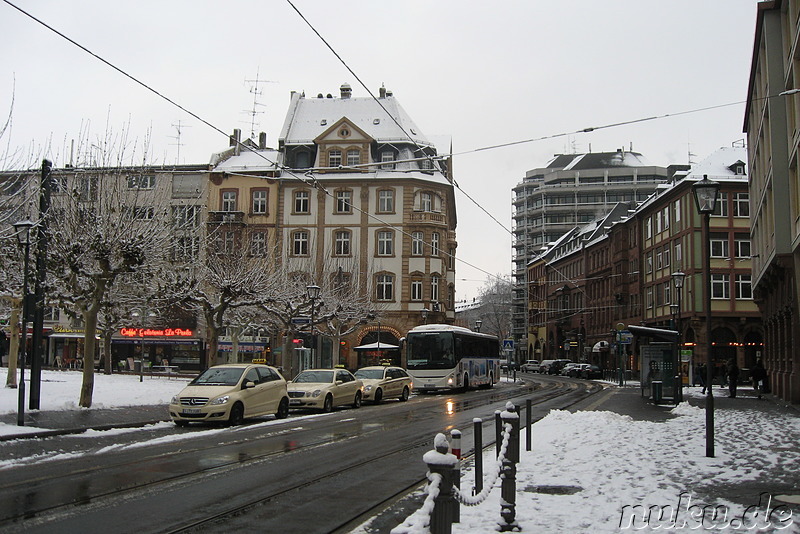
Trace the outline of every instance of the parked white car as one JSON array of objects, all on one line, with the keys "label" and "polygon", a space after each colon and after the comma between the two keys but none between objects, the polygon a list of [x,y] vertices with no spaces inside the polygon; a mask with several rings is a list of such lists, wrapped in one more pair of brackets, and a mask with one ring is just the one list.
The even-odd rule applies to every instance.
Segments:
[{"label": "parked white car", "polygon": [[286,381],[274,367],[257,364],[229,364],[210,367],[193,380],[177,395],[172,398],[169,407],[170,417],[177,426],[184,426],[191,422],[225,422],[232,425],[241,424],[245,418],[274,414],[278,419],[288,417],[289,401]]},{"label": "parked white car", "polygon": [[363,390],[363,400],[367,401],[371,401],[377,404],[386,398],[396,398],[402,401],[408,400],[413,386],[412,379],[405,370],[399,367],[385,366],[370,366],[356,370],[355,377],[362,380],[364,385]]},{"label": "parked white car", "polygon": [[526,372],[539,372],[540,368],[539,360],[528,360],[520,366],[521,371]]},{"label": "parked white car", "polygon": [[308,369],[299,373],[288,385],[289,404],[291,408],[307,408],[330,412],[336,406],[350,405],[354,408],[359,408],[362,402],[363,394],[363,383],[347,370],[343,369]]}]

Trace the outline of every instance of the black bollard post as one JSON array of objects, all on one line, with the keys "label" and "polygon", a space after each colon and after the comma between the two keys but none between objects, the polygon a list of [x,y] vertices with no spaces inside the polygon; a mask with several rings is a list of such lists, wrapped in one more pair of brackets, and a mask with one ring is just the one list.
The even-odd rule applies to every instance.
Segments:
[{"label": "black bollard post", "polygon": [[439,486],[439,494],[434,500],[434,506],[430,520],[430,534],[452,534],[453,512],[458,503],[454,496],[454,482],[457,472],[456,467],[458,460],[454,455],[449,453],[449,444],[444,434],[438,433],[434,441],[434,450],[426,452],[423,458],[430,472],[441,475],[441,482]]},{"label": "black bollard post", "polygon": [[501,435],[502,429],[501,413],[498,409],[495,412],[495,433],[496,453],[496,457],[499,457],[502,439]]},{"label": "black bollard post", "polygon": [[520,449],[519,444],[519,434],[520,422],[518,413],[513,404],[509,402],[506,406],[506,411],[502,412],[501,417],[504,424],[510,424],[511,428],[508,445],[502,464],[501,501],[501,520],[498,525],[500,531],[513,531],[518,529],[518,525],[515,519],[516,515],[516,465],[519,460]]},{"label": "black bollard post", "polygon": [[532,412],[531,414],[532,407],[532,403],[531,399],[527,399],[526,402],[526,451],[531,451],[532,447]]},{"label": "black bollard post", "polygon": [[475,479],[474,484],[473,494],[477,494],[481,492],[483,488],[483,458],[482,454],[483,450],[482,443],[482,427],[483,421],[479,418],[475,418],[473,421],[474,449],[475,460],[474,475]]},{"label": "black bollard post", "polygon": [[[460,483],[461,473],[461,461],[462,457],[461,446],[461,439],[462,435],[460,431],[456,429],[452,429],[450,432],[451,438],[451,451],[457,460],[454,476],[454,485],[459,491],[461,487]],[[453,498],[453,523],[460,523],[460,508],[458,502]]]}]

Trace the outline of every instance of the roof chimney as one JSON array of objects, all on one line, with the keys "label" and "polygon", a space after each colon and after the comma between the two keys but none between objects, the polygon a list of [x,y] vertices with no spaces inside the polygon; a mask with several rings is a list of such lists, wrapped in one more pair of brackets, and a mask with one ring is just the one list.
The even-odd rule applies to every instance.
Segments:
[{"label": "roof chimney", "polygon": [[340,94],[342,99],[348,99],[351,97],[352,91],[351,87],[349,84],[345,83],[341,85],[340,90]]},{"label": "roof chimney", "polygon": [[379,90],[379,98],[385,98],[386,96],[386,88],[382,85]]},{"label": "roof chimney", "polygon": [[266,146],[267,142],[267,134],[264,132],[260,132],[259,135],[259,149],[263,150],[267,148]]},{"label": "roof chimney", "polygon": [[240,155],[240,149],[241,129],[233,129],[233,133],[230,137],[230,146],[234,148],[234,155]]}]

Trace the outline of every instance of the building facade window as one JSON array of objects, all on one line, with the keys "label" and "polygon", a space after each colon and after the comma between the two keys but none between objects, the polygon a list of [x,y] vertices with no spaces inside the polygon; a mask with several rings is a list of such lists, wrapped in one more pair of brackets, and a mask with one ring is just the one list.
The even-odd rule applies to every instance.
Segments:
[{"label": "building facade window", "polygon": [[412,243],[411,252],[412,256],[423,256],[423,249],[424,241],[423,232],[419,231],[416,231],[411,233],[412,239]]},{"label": "building facade window", "polygon": [[669,207],[665,207],[662,211],[662,216],[663,226],[664,230],[668,230],[670,226]]},{"label": "building facade window", "polygon": [[342,154],[341,150],[337,149],[332,149],[328,151],[328,166],[333,168],[337,168],[342,165]]},{"label": "building facade window", "polygon": [[155,175],[128,175],[128,189],[153,189],[155,186],[156,179]]},{"label": "building facade window", "polygon": [[182,261],[197,260],[199,253],[199,236],[179,236],[172,239],[172,257],[174,261]]},{"label": "building facade window", "polygon": [[652,309],[653,307],[653,287],[649,285],[646,289],[646,305],[647,309]]},{"label": "building facade window", "polygon": [[717,216],[728,217],[728,193],[720,192],[717,201],[713,215]]},{"label": "building facade window", "polygon": [[729,243],[727,238],[715,238],[711,237],[710,243],[711,257],[718,258],[729,258]]},{"label": "building facade window", "polygon": [[752,299],[752,275],[748,274],[737,274],[735,279],[735,283],[736,299]]},{"label": "building facade window", "polygon": [[216,254],[232,254],[234,250],[235,246],[235,231],[222,231],[217,233],[216,246]]},{"label": "building facade window", "polygon": [[308,191],[295,191],[294,196],[294,214],[306,214],[310,213],[310,195]]},{"label": "building facade window", "polygon": [[336,213],[343,213],[347,214],[352,213],[352,190],[336,190]]},{"label": "building facade window", "polygon": [[394,254],[393,239],[394,235],[392,231],[386,230],[382,230],[377,232],[377,254],[380,256],[391,256]]},{"label": "building facade window", "polygon": [[292,252],[294,256],[307,256],[309,253],[309,232],[304,230],[299,231],[295,231],[292,235]]},{"label": "building facade window", "polygon": [[221,193],[221,211],[226,212],[232,212],[237,211],[237,204],[238,190],[222,190]]},{"label": "building facade window", "polygon": [[189,229],[198,228],[199,222],[200,206],[184,205],[186,206],[172,206],[172,220],[174,229]]},{"label": "building facade window", "polygon": [[423,285],[422,281],[418,280],[413,280],[411,283],[411,301],[421,301],[423,298]]},{"label": "building facade window", "polygon": [[393,300],[393,294],[394,276],[390,274],[381,274],[377,276],[376,283],[376,299],[380,301],[389,301]]},{"label": "building facade window", "polygon": [[395,169],[395,156],[392,151],[382,151],[381,154],[381,169],[386,170],[390,170]]},{"label": "building facade window", "polygon": [[440,290],[440,277],[435,274],[431,276],[431,302],[438,302],[440,293],[439,288]]},{"label": "building facade window", "polygon": [[388,189],[378,190],[378,213],[392,213],[395,211],[394,204],[394,191]]},{"label": "building facade window", "polygon": [[682,261],[682,246],[680,242],[676,242],[675,245],[675,260],[677,265],[679,266]]},{"label": "building facade window", "polygon": [[751,259],[751,241],[748,239],[737,239],[734,242],[736,258],[740,259]]},{"label": "building facade window", "polygon": [[713,299],[729,299],[730,295],[729,287],[730,283],[729,275],[725,274],[711,274],[711,295]]},{"label": "building facade window", "polygon": [[334,239],[335,255],[340,256],[349,256],[351,252],[351,232],[346,230],[339,230],[335,232]]},{"label": "building facade window", "polygon": [[440,236],[438,232],[432,232],[431,237],[431,256],[438,256],[440,253],[440,242],[439,238]]},{"label": "building facade window", "polygon": [[733,217],[750,217],[749,206],[749,193],[736,193],[733,200]]},{"label": "building facade window", "polygon": [[674,204],[674,220],[677,224],[681,219],[681,199],[677,199]]},{"label": "building facade window", "polygon": [[347,150],[347,166],[355,166],[360,165],[361,161],[360,155],[360,150],[355,149]]},{"label": "building facade window", "polygon": [[433,207],[433,201],[432,194],[427,192],[422,192],[420,195],[420,210],[426,212],[432,211]]},{"label": "building facade window", "polygon": [[648,217],[645,221],[645,239],[651,239],[652,237],[652,218]]},{"label": "building facade window", "polygon": [[251,209],[253,214],[262,215],[267,214],[268,196],[268,190],[264,189],[255,189],[251,191],[252,199],[252,205]]},{"label": "building facade window", "polygon": [[251,233],[250,248],[250,254],[253,256],[265,256],[267,253],[267,232],[263,231],[255,231]]}]

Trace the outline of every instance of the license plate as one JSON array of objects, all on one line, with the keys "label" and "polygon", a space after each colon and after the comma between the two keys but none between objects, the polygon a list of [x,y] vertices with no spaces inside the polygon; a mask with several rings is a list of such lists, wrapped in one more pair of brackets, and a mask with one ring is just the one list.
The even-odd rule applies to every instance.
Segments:
[{"label": "license plate", "polygon": [[201,410],[198,408],[184,408],[182,412],[186,414],[197,414],[201,413]]},{"label": "license plate", "polygon": [[290,399],[290,405],[300,405],[301,403],[301,401],[300,400],[296,400],[292,399],[291,401]]}]

